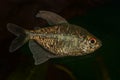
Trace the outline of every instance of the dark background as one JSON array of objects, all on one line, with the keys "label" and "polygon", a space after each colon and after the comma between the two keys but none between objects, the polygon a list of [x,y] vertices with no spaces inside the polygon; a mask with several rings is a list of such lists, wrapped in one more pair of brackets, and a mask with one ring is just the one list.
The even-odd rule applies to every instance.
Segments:
[{"label": "dark background", "polygon": [[[119,0],[67,0],[0,0],[0,80],[120,80],[120,34],[119,36],[120,28],[120,5]],[[80,57],[72,57],[56,59],[52,59],[42,65],[34,66],[34,61],[28,47],[28,43],[27,43],[21,48],[15,52],[13,53],[9,53],[8,49],[11,42],[11,41],[16,37],[6,30],[6,24],[9,23],[13,23],[19,25],[24,28],[29,29],[33,29],[33,27],[38,26],[43,27],[48,23],[44,20],[35,18],[35,14],[40,10],[47,10],[55,12],[64,17],[69,22],[74,24],[79,25],[85,28],[96,36],[102,41],[103,45],[100,49],[93,53],[93,55]],[[69,74],[66,69],[67,69],[73,74],[71,75]],[[56,67],[56,65],[58,66],[60,67]],[[64,70],[62,69],[67,68]]]}]

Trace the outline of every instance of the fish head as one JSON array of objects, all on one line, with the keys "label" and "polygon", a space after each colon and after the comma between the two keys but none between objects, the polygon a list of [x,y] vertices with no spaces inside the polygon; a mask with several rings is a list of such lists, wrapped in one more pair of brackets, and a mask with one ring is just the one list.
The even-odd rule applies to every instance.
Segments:
[{"label": "fish head", "polygon": [[86,38],[84,42],[84,46],[82,46],[82,50],[84,54],[89,54],[95,51],[101,47],[102,45],[102,43],[99,39],[92,35],[88,35],[87,37],[86,35]]}]

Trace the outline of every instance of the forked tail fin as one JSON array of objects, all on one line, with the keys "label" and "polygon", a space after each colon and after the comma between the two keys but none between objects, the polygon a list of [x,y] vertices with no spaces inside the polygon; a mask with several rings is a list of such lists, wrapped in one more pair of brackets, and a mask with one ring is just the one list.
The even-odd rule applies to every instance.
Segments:
[{"label": "forked tail fin", "polygon": [[8,23],[7,26],[8,31],[9,31],[18,37],[14,39],[11,44],[9,50],[10,52],[14,52],[15,51],[25,44],[28,40],[28,33],[27,35],[25,29],[21,28],[23,27],[20,27],[17,25],[10,23]]}]

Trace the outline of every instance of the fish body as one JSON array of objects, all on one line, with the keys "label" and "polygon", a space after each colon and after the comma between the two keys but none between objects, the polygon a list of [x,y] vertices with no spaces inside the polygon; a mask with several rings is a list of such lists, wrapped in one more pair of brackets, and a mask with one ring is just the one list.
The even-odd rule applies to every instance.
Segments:
[{"label": "fish body", "polygon": [[[29,41],[29,45],[30,49],[33,54],[33,58],[35,59],[35,64],[37,65],[42,63],[46,61],[51,58],[65,56],[76,56],[89,54],[93,52],[99,48],[101,47],[101,41],[93,35],[86,30],[79,26],[73,24],[69,24],[65,19],[58,15],[52,12],[44,11],[43,11],[36,15],[36,17],[43,17],[41,18],[46,19],[51,26],[44,28],[37,28],[33,30],[27,30],[20,27],[14,24],[10,23],[7,26],[8,30],[17,36],[18,36],[12,43],[10,47],[10,52],[12,52],[16,50],[26,43],[28,41]],[[51,15],[52,17],[52,18],[50,17]]]},{"label": "fish body", "polygon": [[[30,39],[33,39],[39,44],[49,51],[56,55],[61,56],[72,56],[85,55],[85,54],[93,52],[97,48],[99,48],[99,45],[97,43],[93,43],[94,45],[91,44],[90,41],[91,38],[95,38],[92,34],[88,33],[88,31],[78,26],[70,24],[58,24],[60,25],[50,26],[52,27],[43,28],[36,30],[34,30],[30,31]],[[94,48],[89,48],[92,46],[94,46]]]}]

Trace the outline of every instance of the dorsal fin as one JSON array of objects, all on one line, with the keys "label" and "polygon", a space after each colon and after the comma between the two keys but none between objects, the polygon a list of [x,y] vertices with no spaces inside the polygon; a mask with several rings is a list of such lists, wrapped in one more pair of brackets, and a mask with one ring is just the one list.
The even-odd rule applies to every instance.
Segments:
[{"label": "dorsal fin", "polygon": [[54,25],[64,23],[68,23],[64,18],[57,14],[53,12],[47,11],[39,11],[36,16],[37,18],[41,18],[45,19],[48,23],[50,25]]}]

